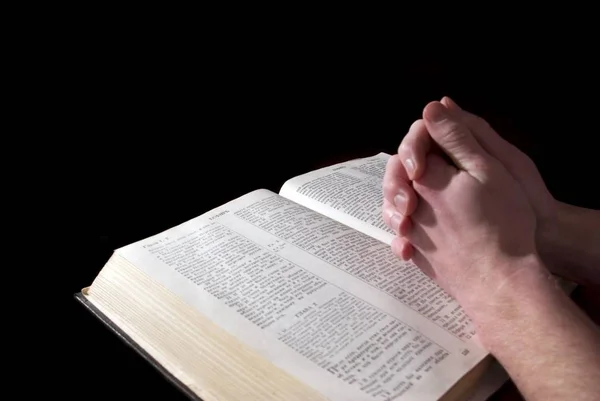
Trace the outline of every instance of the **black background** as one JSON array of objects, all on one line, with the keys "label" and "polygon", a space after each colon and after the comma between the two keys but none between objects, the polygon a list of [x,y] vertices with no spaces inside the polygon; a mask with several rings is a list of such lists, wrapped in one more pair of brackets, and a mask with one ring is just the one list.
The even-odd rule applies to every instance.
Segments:
[{"label": "black background", "polygon": [[594,58],[576,50],[530,51],[501,47],[462,49],[461,54],[436,54],[430,45],[423,46],[428,56],[420,56],[400,43],[353,40],[340,35],[334,39],[269,36],[269,40],[238,34],[228,39],[204,37],[181,42],[177,36],[138,34],[106,38],[106,30],[89,36],[71,54],[64,93],[69,99],[68,118],[64,118],[64,132],[73,133],[75,138],[57,137],[66,151],[56,162],[63,185],[60,189],[67,218],[62,222],[69,238],[69,261],[63,268],[60,281],[61,295],[66,301],[65,318],[53,328],[60,345],[47,345],[58,353],[51,359],[64,364],[51,386],[64,398],[83,393],[97,397],[182,397],[151,368],[73,300],[72,295],[90,283],[114,249],[184,221],[254,189],[267,188],[276,191],[287,178],[344,158],[366,156],[382,151],[393,153],[408,129],[428,102],[449,95],[462,106],[486,118],[500,133],[527,152],[538,165],[552,193],[560,200],[598,209],[598,199],[593,195],[597,172],[595,140],[598,130],[596,93],[598,85]]}]

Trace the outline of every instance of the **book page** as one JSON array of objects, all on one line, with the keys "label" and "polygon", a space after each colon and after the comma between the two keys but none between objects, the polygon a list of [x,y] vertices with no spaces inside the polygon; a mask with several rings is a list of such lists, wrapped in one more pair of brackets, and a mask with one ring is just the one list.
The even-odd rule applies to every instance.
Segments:
[{"label": "book page", "polygon": [[487,356],[487,352],[478,346],[471,323],[458,305],[415,266],[397,259],[385,244],[340,223],[270,191],[259,189],[208,213],[164,232],[115,251],[207,317],[255,350],[275,365],[298,378],[332,400],[426,400],[439,398],[462,376]]},{"label": "book page", "polygon": [[343,162],[295,177],[285,182],[279,193],[285,197],[328,216],[377,239],[389,245],[394,237],[394,232],[383,222],[382,211],[383,195],[382,182],[387,161],[391,155],[382,152],[375,156]]}]

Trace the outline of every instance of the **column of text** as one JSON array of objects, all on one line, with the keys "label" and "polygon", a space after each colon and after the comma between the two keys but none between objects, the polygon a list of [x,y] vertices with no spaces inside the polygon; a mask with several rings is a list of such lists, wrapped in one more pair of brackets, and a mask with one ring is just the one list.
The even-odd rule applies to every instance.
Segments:
[{"label": "column of text", "polygon": [[474,326],[458,303],[413,264],[400,262],[387,246],[370,237],[297,204],[280,197],[272,197],[258,202],[235,213],[240,217],[260,228],[294,245],[385,292],[461,339],[467,340],[474,335]]}]

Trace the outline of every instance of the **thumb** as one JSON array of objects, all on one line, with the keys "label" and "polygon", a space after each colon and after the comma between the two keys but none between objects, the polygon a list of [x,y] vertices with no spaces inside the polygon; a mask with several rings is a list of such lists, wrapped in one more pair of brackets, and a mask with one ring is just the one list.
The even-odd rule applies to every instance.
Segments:
[{"label": "thumb", "polygon": [[423,117],[428,131],[432,138],[447,155],[451,158],[458,168],[465,170],[478,179],[482,167],[489,161],[490,157],[488,153],[482,148],[467,126],[462,121],[462,120],[449,111],[442,103],[436,101],[428,104],[423,111]]}]

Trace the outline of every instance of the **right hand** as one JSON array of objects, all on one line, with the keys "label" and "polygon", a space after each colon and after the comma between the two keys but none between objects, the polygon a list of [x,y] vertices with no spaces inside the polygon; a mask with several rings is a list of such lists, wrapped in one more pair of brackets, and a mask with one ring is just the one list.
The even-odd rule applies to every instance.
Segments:
[{"label": "right hand", "polygon": [[[556,217],[558,210],[558,203],[549,192],[534,162],[525,154],[516,147],[504,139],[483,119],[469,112],[462,109],[448,97],[444,97],[441,102],[452,113],[464,123],[484,150],[501,163],[521,186],[527,197],[535,213],[537,222],[536,239],[539,250],[543,253],[550,245],[546,243],[548,238],[553,238],[556,234]],[[422,120],[416,120],[398,148],[398,153],[393,162],[389,164],[383,188],[391,177],[406,177],[408,181],[405,186],[409,186],[410,181],[420,178],[426,170],[426,157],[435,145]],[[407,228],[410,224],[408,216],[416,209],[416,196],[410,192],[408,198],[411,203],[409,208],[404,207],[404,212],[400,211],[402,215],[399,226]],[[384,219],[389,223],[392,212],[390,206],[394,200],[387,197],[384,206]],[[411,251],[408,244],[403,254],[410,257]],[[384,196],[392,192],[387,190]],[[387,183],[388,187],[394,186]]]}]

